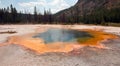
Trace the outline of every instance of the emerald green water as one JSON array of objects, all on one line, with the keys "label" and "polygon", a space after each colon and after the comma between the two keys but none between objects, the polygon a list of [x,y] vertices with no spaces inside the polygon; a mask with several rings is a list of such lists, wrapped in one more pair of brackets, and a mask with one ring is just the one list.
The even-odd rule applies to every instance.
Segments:
[{"label": "emerald green water", "polygon": [[72,42],[85,41],[85,40],[90,38],[93,36],[91,35],[87,32],[74,30],[61,29],[57,29],[53,28],[55,29],[49,29],[45,32],[41,33],[36,34],[38,35],[32,36],[35,38],[39,38],[43,39],[46,44],[48,43],[61,42]]}]

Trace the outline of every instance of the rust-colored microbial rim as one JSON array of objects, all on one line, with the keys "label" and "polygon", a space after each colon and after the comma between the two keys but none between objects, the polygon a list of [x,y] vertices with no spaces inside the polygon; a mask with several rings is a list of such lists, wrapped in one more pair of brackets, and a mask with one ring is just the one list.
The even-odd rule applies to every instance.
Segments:
[{"label": "rust-colored microbial rim", "polygon": [[57,42],[49,44],[45,44],[44,41],[44,40],[37,38],[33,38],[31,37],[35,34],[31,35],[33,34],[21,36],[14,36],[10,37],[7,43],[10,44],[16,44],[22,46],[26,48],[34,51],[41,54],[51,52],[63,52],[67,53],[76,49],[79,49],[86,46],[98,48],[107,48],[102,44],[100,43],[103,41],[109,39],[115,39],[118,37],[112,34],[109,34],[102,31],[91,30],[89,29],[86,29],[82,30],[79,31],[85,31],[89,33],[95,37],[89,38],[91,39],[84,41],[86,42],[79,42],[78,40],[78,43],[70,42]]}]

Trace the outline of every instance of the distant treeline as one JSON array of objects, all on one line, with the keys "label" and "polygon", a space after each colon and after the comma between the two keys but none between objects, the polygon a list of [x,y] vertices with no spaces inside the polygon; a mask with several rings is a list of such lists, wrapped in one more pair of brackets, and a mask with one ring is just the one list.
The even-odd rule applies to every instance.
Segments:
[{"label": "distant treeline", "polygon": [[0,8],[0,24],[33,24],[46,23],[50,23],[54,21],[52,20],[53,19],[52,16],[50,9],[49,11],[47,11],[45,9],[44,14],[39,13],[38,14],[37,9],[38,8],[34,7],[34,13],[33,14],[25,12],[26,13],[18,12],[15,7],[11,6],[13,5],[11,3],[10,7],[4,8]]},{"label": "distant treeline", "polygon": [[116,8],[109,9],[103,8],[97,9],[90,14],[89,15],[85,15],[81,18],[84,23],[91,24],[103,24],[103,25],[107,23],[120,23],[120,7]]},{"label": "distant treeline", "polygon": [[75,7],[77,8],[73,8],[75,9],[70,11],[71,13],[70,12],[71,16],[67,16],[67,13],[63,13],[60,17],[59,15],[59,19],[57,19],[57,21],[62,22],[66,24],[98,24],[105,25],[109,23],[120,23],[120,7],[113,8],[109,9],[105,8],[99,8],[94,10],[90,13],[89,14],[85,11],[84,10],[83,15],[79,15],[80,12],[78,7]]},{"label": "distant treeline", "polygon": [[120,7],[116,8],[108,9],[102,8],[94,10],[91,14],[86,14],[85,11],[83,16],[78,15],[79,13],[78,8],[75,8],[74,11],[76,13],[72,14],[72,10],[71,12],[72,16],[66,16],[66,13],[61,14],[63,15],[57,16],[54,14],[52,14],[50,10],[46,11],[47,10],[44,10],[44,14],[42,14],[38,12],[37,13],[37,9],[38,8],[34,7],[34,12],[33,14],[29,13],[24,12],[26,13],[18,12],[16,9],[16,8],[11,5],[9,6],[11,7],[4,8],[0,8],[0,24],[77,24],[75,23],[80,24],[80,23],[91,24],[105,24],[110,22],[115,23],[113,22],[118,23],[120,23]]}]

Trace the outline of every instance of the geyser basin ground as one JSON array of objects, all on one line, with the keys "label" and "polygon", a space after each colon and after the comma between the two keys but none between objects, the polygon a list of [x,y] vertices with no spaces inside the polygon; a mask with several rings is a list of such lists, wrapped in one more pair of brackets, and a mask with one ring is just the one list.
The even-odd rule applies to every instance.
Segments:
[{"label": "geyser basin ground", "polygon": [[[0,54],[0,66],[35,66],[120,66],[120,38],[116,39],[109,40],[104,42],[104,43],[102,42],[105,46],[105,47],[109,47],[111,49],[107,49],[105,50],[96,48],[86,47],[77,50],[77,52],[73,51],[69,53],[46,53],[38,55],[37,53],[37,55],[33,52],[37,50],[35,49],[33,48],[37,46],[30,47],[32,46],[32,44],[38,45],[36,44],[35,44],[37,39],[35,41],[31,40],[34,38],[30,38],[35,35],[37,35],[36,34],[28,35],[29,33],[35,33],[33,32],[38,31],[37,34],[39,33],[41,32],[42,33],[46,31],[47,31],[48,28],[63,28],[67,26],[69,26],[70,29],[74,29],[78,30],[82,29],[83,32],[83,29],[91,29],[93,30],[89,32],[95,31],[92,33],[96,32],[100,32],[102,28],[104,34],[104,32],[107,32],[116,35],[120,36],[120,27],[116,27],[100,26],[81,25],[46,25],[0,25],[0,32],[11,31],[15,31],[18,33],[10,34],[0,34]],[[10,42],[15,44],[5,45],[3,47],[3,42],[6,42],[6,38]],[[34,49],[32,52],[27,49]],[[38,44],[40,46],[40,45],[44,43]],[[80,53],[78,54],[76,56],[76,53]],[[100,31],[96,31],[97,30],[99,30],[100,28]],[[100,36],[96,36],[96,37],[100,37],[101,38]],[[20,39],[15,39],[15,38],[19,38]],[[45,45],[45,46],[49,45],[50,44]],[[50,47],[48,48],[52,48],[54,47]],[[102,41],[100,41],[97,43],[101,42]],[[42,51],[45,50],[44,48]],[[14,39],[14,41],[11,40]],[[98,40],[96,39],[97,40],[93,40],[94,41]],[[6,29],[9,28],[11,29]],[[12,38],[10,37],[13,36]],[[21,43],[19,42],[22,41]],[[25,33],[26,35],[24,35]],[[27,34],[28,36],[26,36]],[[92,41],[92,39],[90,40]],[[7,44],[9,43],[5,43]],[[30,44],[31,46],[29,46]],[[23,43],[25,44],[22,44]],[[40,47],[41,48],[42,46]]]},{"label": "geyser basin ground", "polygon": [[89,39],[93,37],[92,35],[87,32],[83,31],[72,30],[66,29],[60,29],[52,28],[50,29],[49,29],[46,31],[42,33],[38,33],[38,34],[32,37],[36,38],[40,38],[44,40],[45,44],[47,44],[57,42],[73,42],[84,41]]},{"label": "geyser basin ground", "polygon": [[14,36],[9,38],[8,43],[11,44],[15,44],[19,45],[24,46],[24,47],[34,51],[38,53],[56,52],[70,52],[74,50],[79,49],[83,47],[89,46],[90,47],[103,48],[107,48],[102,44],[100,43],[103,41],[109,39],[113,39],[117,38],[117,36],[110,34],[100,31],[92,30],[85,30],[87,29],[81,30],[70,30],[62,29],[62,32],[61,29],[50,29],[49,31],[49,29],[43,32],[44,33],[39,33],[39,31],[37,31],[37,33],[30,34],[19,36]]}]

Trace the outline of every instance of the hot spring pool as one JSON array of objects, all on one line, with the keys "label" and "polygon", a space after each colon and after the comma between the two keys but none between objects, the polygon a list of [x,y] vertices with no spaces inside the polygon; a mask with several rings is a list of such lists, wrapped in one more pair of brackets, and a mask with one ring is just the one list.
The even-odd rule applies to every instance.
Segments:
[{"label": "hot spring pool", "polygon": [[64,29],[57,29],[53,28],[55,29],[51,28],[53,29],[48,29],[47,31],[42,33],[38,33],[37,35],[33,36],[33,38],[40,38],[44,40],[45,44],[57,42],[78,42],[78,40],[81,41],[79,40],[83,40],[93,37],[92,35],[87,32],[83,31],[72,30]]},{"label": "hot spring pool", "polygon": [[78,49],[85,47],[89,47],[102,48],[106,48],[104,44],[103,46],[101,42],[104,40],[110,39],[114,39],[118,37],[117,36],[100,31],[92,30],[83,29],[85,30],[80,30],[64,29],[60,29],[52,28],[50,29],[44,31],[46,32],[39,33],[41,32],[39,29],[39,32],[31,34],[31,32],[29,35],[19,36],[14,36],[10,37],[10,38],[7,43],[12,44],[16,44],[24,47],[35,51],[36,52],[41,54],[42,53],[57,52],[63,52],[67,53],[73,51],[75,48],[75,50]]}]

